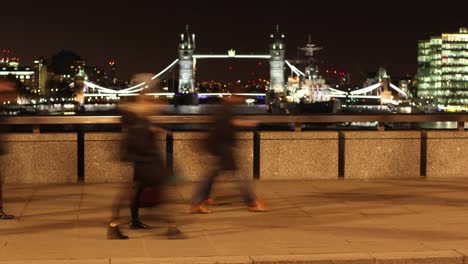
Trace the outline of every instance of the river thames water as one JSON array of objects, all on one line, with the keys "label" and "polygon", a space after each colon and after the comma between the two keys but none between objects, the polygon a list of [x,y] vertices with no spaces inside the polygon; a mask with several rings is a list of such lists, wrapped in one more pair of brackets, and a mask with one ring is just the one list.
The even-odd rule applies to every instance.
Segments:
[{"label": "river thames water", "polygon": [[[85,112],[76,112],[73,105],[58,105],[39,105],[34,107],[30,106],[23,106],[20,108],[16,107],[6,111],[5,110],[0,114],[9,116],[28,115],[52,116],[61,115],[86,115],[101,116],[118,115],[117,104],[104,104],[106,105],[91,104],[85,105]],[[217,106],[215,105],[204,105],[190,106],[184,105],[180,106],[168,105],[164,107],[164,113],[170,115],[208,115],[214,112]],[[390,129],[457,129],[457,122],[431,122],[429,123],[392,123],[386,126]],[[303,129],[372,129],[377,126],[377,122],[353,122],[351,123],[344,123],[323,125],[319,124],[304,124]],[[266,105],[261,104],[255,105],[241,105],[236,108],[235,113],[242,115],[272,115],[267,110]],[[349,114],[366,114],[366,112],[357,112]],[[382,111],[382,113],[390,114],[391,112]],[[468,123],[464,126],[468,129]]]}]

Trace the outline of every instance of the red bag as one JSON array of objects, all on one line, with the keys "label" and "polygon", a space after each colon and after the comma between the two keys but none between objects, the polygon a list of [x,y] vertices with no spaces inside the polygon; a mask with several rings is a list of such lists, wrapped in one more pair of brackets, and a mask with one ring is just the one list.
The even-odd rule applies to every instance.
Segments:
[{"label": "red bag", "polygon": [[155,187],[146,187],[143,191],[140,196],[140,208],[154,207],[160,204],[162,195],[161,190],[161,188]]}]

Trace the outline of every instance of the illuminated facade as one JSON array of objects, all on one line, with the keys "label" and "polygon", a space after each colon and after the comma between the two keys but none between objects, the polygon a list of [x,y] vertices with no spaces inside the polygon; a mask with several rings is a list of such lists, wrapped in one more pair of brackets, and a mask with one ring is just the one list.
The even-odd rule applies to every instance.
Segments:
[{"label": "illuminated facade", "polygon": [[418,44],[418,71],[417,76],[418,86],[417,84],[418,97],[432,101],[438,108],[456,111],[468,111],[468,28],[460,28],[459,33],[445,33],[440,36],[436,36],[427,41],[420,41]]},{"label": "illuminated facade", "polygon": [[190,35],[188,31],[188,25],[186,31],[186,32],[181,35],[181,40],[179,44],[179,93],[191,93],[195,92],[194,67],[194,60],[193,56],[195,47],[195,34]]},{"label": "illuminated facade", "polygon": [[7,65],[0,65],[0,79],[4,78],[8,78],[11,80],[18,80],[27,92],[31,92],[35,91],[34,87],[36,83],[36,78],[34,70],[27,66],[20,66],[18,62],[10,60]]},{"label": "illuminated facade", "polygon": [[279,27],[277,27],[277,31],[270,37],[274,40],[270,45],[270,53],[271,57],[270,60],[270,89],[275,91],[275,93],[284,93],[286,90],[284,76],[285,54],[285,45],[284,41],[285,35],[279,32]]},{"label": "illuminated facade", "polygon": [[48,76],[47,67],[45,64],[43,59],[39,59],[34,61],[34,69],[36,81],[36,85],[34,90],[33,93],[38,94],[45,94],[46,92],[46,85]]}]

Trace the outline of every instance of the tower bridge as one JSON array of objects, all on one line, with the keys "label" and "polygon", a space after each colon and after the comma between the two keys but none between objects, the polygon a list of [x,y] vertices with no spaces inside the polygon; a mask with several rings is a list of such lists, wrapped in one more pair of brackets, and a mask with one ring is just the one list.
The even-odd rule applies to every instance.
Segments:
[{"label": "tower bridge", "polygon": [[[196,54],[196,35],[190,33],[187,25],[185,32],[180,35],[180,40],[178,48],[178,58],[172,61],[169,65],[149,79],[127,88],[118,90],[101,86],[88,81],[84,81],[85,97],[102,96],[108,97],[133,96],[139,94],[141,91],[150,87],[152,81],[163,76],[170,71],[179,66],[179,81],[177,89],[174,93],[151,93],[152,95],[165,96],[176,96],[180,99],[184,97],[187,104],[196,104],[198,99],[198,94],[195,89],[196,77],[195,71],[197,60],[204,59],[262,59],[269,60],[270,70],[270,91],[277,93],[285,93],[286,89],[284,71],[286,65],[290,70],[292,75],[301,76],[306,76],[306,74],[300,70],[285,58],[286,45],[285,42],[285,35],[281,33],[277,25],[276,31],[270,35],[269,54],[236,54],[235,49],[230,49],[224,54]],[[404,97],[408,95],[396,86],[392,84],[387,80],[359,89],[349,92],[341,91],[330,87],[331,97],[340,98],[370,98],[381,99],[383,95],[388,97],[390,88],[396,91]],[[380,91],[383,87],[384,92],[380,95],[375,95],[374,90]],[[211,93],[210,95],[224,96],[224,93]]]}]

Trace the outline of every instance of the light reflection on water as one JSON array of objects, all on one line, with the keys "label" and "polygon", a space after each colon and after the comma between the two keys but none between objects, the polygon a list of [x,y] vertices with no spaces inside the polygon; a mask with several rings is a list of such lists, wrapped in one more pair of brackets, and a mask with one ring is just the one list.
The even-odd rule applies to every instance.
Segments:
[{"label": "light reflection on water", "polygon": [[[2,113],[4,115],[21,115],[23,113],[27,114],[50,115],[78,115],[82,114],[89,115],[114,115],[118,114],[116,104],[99,105],[95,104],[89,104],[85,105],[85,111],[81,113],[75,111],[75,107],[72,105],[66,105],[57,104],[53,105],[22,106],[21,108],[15,108]],[[207,115],[213,113],[216,109],[218,105],[207,105],[194,106],[184,105],[177,106],[171,105],[166,105],[164,112],[171,115]],[[398,129],[457,129],[457,122],[425,122],[416,124],[404,123],[389,123],[387,127]],[[241,105],[236,107],[235,112],[238,114],[272,115],[267,112],[266,105],[262,104],[257,105]],[[335,127],[364,128],[373,128],[377,126],[379,122],[352,122],[348,123],[336,124]],[[465,129],[468,129],[468,121],[465,124]],[[21,114],[18,110],[21,109]]]},{"label": "light reflection on water", "polygon": [[[7,110],[8,112],[4,115],[40,114],[38,115],[70,115],[74,114],[79,115],[79,114],[94,115],[104,115],[115,114],[118,107],[116,104],[99,105],[95,104],[88,104],[84,105],[84,111],[80,112],[76,111],[75,105],[64,105],[56,104],[54,105],[47,105],[27,106],[13,107]],[[204,115],[213,113],[216,109],[218,105],[200,105],[196,106],[184,105],[180,106],[168,105],[164,107],[164,112],[168,114],[183,115]],[[268,114],[267,112],[266,105],[241,105],[235,108],[235,112],[239,114]]]}]

